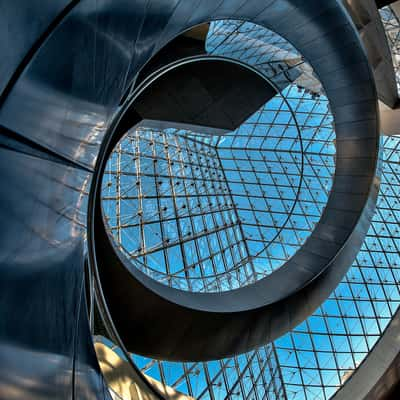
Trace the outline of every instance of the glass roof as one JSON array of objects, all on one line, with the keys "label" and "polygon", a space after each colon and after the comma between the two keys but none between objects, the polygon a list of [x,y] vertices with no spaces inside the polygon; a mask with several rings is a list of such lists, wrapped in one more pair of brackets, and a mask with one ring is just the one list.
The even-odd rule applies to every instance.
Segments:
[{"label": "glass roof", "polygon": [[[372,349],[397,310],[400,302],[400,136],[381,137],[382,180],[375,215],[361,250],[341,284],[313,315],[289,333],[268,345],[237,357],[204,363],[170,363],[131,355],[143,372],[183,392],[200,399],[328,399],[343,385]],[[278,191],[290,187],[291,195],[271,197],[271,204],[280,206],[283,213],[295,203],[291,217],[282,225],[268,227],[271,237],[280,229],[277,239],[267,241],[269,254],[262,261],[268,260],[269,266],[263,273],[268,274],[294,253],[318,220],[328,197],[335,163],[335,136],[328,102],[309,67],[290,45],[272,32],[262,31],[255,25],[234,21],[218,21],[211,23],[207,45],[210,52],[228,55],[229,51],[242,60],[246,58],[264,70],[266,76],[273,79],[294,111],[300,127],[303,151],[300,151],[295,132],[284,145],[277,138],[278,148],[268,144],[268,157],[274,157],[278,169],[268,174],[272,189]],[[272,111],[267,104],[256,119],[255,115],[244,126],[252,125],[240,139],[240,130],[227,139],[203,138],[196,145],[217,148],[224,145],[218,166],[226,159],[233,168],[230,180],[240,185],[243,191],[257,175],[251,167],[250,177],[242,178],[239,157],[233,157],[232,145],[236,139],[248,141],[254,137],[260,123],[265,130],[265,123],[261,118]],[[387,8],[382,16],[391,37],[397,40],[399,24]],[[162,132],[162,140],[172,140],[182,143],[193,140],[193,134]],[[115,212],[104,205],[110,227],[118,225],[112,218]],[[300,187],[298,201],[293,203],[293,192]],[[256,193],[253,189],[244,197],[251,198]],[[238,254],[242,242],[235,238]],[[299,160],[303,162],[303,175],[298,173],[301,169]],[[245,210],[253,213],[251,205]],[[208,290],[205,285],[197,290]],[[250,142],[243,142],[240,146],[244,147]],[[249,236],[249,230],[240,237]],[[301,160],[293,156],[302,154]],[[246,219],[242,224],[242,230],[246,225]],[[110,169],[110,177],[115,173]]]},{"label": "glass roof", "polygon": [[164,284],[184,290],[209,292],[229,290],[249,284],[266,276],[284,264],[301,247],[319,220],[329,196],[335,164],[335,151],[333,121],[328,101],[323,92],[316,93],[298,83],[321,87],[309,66],[293,46],[275,33],[251,23],[226,20],[211,23],[206,42],[206,48],[209,53],[239,60],[255,67],[275,85],[284,89],[256,112],[236,130],[223,136],[214,136],[182,129],[165,129],[161,131],[142,124],[131,129],[119,143],[109,159],[103,180],[102,193],[103,212],[108,227],[120,249],[133,265]]},{"label": "glass roof", "polygon": [[108,226],[120,248],[135,266],[159,281],[177,288],[194,291],[222,291],[242,286],[264,277],[282,265],[295,253],[310,234],[321,215],[329,194],[335,162],[334,132],[327,101],[323,95],[317,101],[293,84],[283,91],[283,96],[277,95],[254,114],[237,130],[224,136],[203,136],[187,130],[169,129],[161,131],[143,126],[135,127],[120,141],[108,162],[103,180],[103,209]]}]

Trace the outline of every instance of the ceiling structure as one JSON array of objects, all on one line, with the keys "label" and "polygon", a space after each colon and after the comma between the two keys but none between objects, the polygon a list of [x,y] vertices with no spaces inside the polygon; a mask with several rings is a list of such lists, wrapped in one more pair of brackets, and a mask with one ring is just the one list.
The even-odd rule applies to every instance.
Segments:
[{"label": "ceiling structure", "polygon": [[[119,142],[110,159],[103,182],[103,205],[106,220],[115,239],[136,266],[164,284],[190,291],[220,291],[242,286],[267,275],[289,258],[306,239],[318,221],[328,198],[335,168],[335,131],[328,101],[310,67],[304,66],[305,71],[279,95],[270,100],[235,131],[225,136],[212,136],[177,128],[161,129],[146,127],[145,122],[136,126]],[[177,389],[197,398],[250,398],[326,399],[331,397],[350,377],[376,343],[397,310],[398,299],[397,278],[392,269],[399,266],[397,238],[400,234],[396,212],[400,190],[397,175],[399,167],[396,163],[400,148],[400,136],[382,138],[382,178],[375,216],[359,255],[343,281],[330,297],[309,319],[275,342],[243,356],[206,363],[169,363],[131,355],[142,371]],[[255,25],[233,21],[217,21],[210,24],[206,46],[212,54],[216,53],[249,62],[268,72],[280,64],[305,65],[300,56],[282,38]],[[271,248],[261,259],[248,256],[256,242],[257,233],[275,240],[264,242],[263,248]],[[261,197],[266,202],[272,224],[267,227],[259,224],[267,219],[251,204]],[[218,224],[225,227],[226,239],[210,240],[218,231]],[[220,184],[221,202],[210,205],[216,192],[214,184]],[[166,171],[161,162],[172,164],[169,176],[162,176],[157,170]],[[174,272],[167,266],[172,259],[174,268],[178,258],[180,267]],[[299,122],[298,132],[294,120],[288,117],[291,109]],[[178,207],[168,204],[166,200],[176,197]],[[270,178],[256,179],[264,171],[269,171]],[[236,256],[239,268],[228,270]],[[384,18],[391,10],[387,8],[381,11]],[[150,248],[148,258],[143,250],[146,245]],[[261,185],[258,193],[257,185],[259,181],[271,183]],[[197,203],[199,197],[205,199],[205,205]],[[165,245],[165,237],[176,241]],[[207,247],[207,258],[199,255]],[[243,205],[244,197],[248,199],[248,209]],[[125,176],[135,175],[135,182]],[[222,252],[230,250],[229,258]],[[156,237],[159,245],[152,246]],[[184,197],[188,203],[179,204]],[[265,386],[263,380],[274,384]]]},{"label": "ceiling structure", "polygon": [[0,303],[0,393],[11,399],[234,399],[341,400],[397,398],[400,345],[398,341],[400,290],[400,134],[396,127],[399,90],[399,3],[375,2],[345,1],[252,0],[148,2],[56,0],[16,10],[10,3],[0,14],[8,26],[0,42],[6,57],[0,68],[0,171],[5,187],[1,198]]}]

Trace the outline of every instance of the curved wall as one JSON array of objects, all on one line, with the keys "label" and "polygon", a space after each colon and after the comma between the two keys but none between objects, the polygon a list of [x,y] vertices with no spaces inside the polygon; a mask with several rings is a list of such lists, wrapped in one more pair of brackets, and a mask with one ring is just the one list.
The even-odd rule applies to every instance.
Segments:
[{"label": "curved wall", "polygon": [[[303,43],[305,54],[322,72],[333,77],[326,89],[330,95],[344,100],[352,91],[346,83],[354,77],[340,66],[351,52],[365,102],[354,107],[346,106],[337,109],[338,123],[347,122],[351,113],[365,107],[371,111],[370,123],[376,127],[377,123],[372,105],[376,100],[370,72],[362,51],[354,52],[359,42],[353,42],[354,29],[349,21],[336,23],[335,16],[342,12],[335,1],[327,1],[322,8],[320,1],[265,2],[237,0],[209,2],[173,1],[144,2],[138,0],[133,8],[132,1],[101,1],[89,0],[80,2],[30,2],[24,7],[14,4],[0,5],[0,26],[6,28],[0,43],[3,56],[0,82],[3,93],[0,105],[0,169],[4,189],[0,201],[0,220],[2,224],[0,260],[0,309],[2,317],[0,324],[1,373],[0,386],[8,399],[34,398],[109,398],[92,346],[83,293],[83,277],[85,250],[86,204],[93,169],[102,139],[125,91],[146,60],[184,28],[203,22],[211,15],[219,17],[252,17],[259,22],[268,16],[279,28],[300,36],[306,33],[309,42]],[[333,43],[316,42],[321,32],[321,25],[311,23],[321,19],[343,47],[340,53]],[[301,13],[301,23],[294,29],[291,18]],[[366,164],[376,162],[373,154]],[[15,141],[5,140],[11,134]]]}]

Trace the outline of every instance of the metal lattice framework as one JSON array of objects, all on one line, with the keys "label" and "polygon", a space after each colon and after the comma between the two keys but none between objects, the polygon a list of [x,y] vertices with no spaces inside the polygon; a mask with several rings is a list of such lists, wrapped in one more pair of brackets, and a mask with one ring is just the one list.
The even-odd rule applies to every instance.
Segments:
[{"label": "metal lattice framework", "polygon": [[375,216],[361,250],[345,278],[335,291],[315,313],[292,332],[277,340],[275,344],[288,398],[293,399],[323,399],[331,397],[347,379],[368,354],[379,339],[398,307],[400,298],[399,286],[400,248],[400,182],[399,175],[400,136],[392,136],[383,138],[382,149],[382,181]]},{"label": "metal lattice framework", "polygon": [[[204,363],[168,363],[134,355],[134,360],[144,372],[181,391],[202,399],[244,398],[253,399],[328,399],[338,390],[372,349],[398,308],[400,300],[399,284],[400,218],[400,136],[385,137],[382,144],[382,181],[375,216],[363,246],[347,275],[337,289],[314,314],[295,329],[272,344],[234,358]],[[295,113],[300,126],[303,149],[303,178],[292,214],[274,243],[268,256],[270,270],[279,267],[284,259],[302,243],[318,220],[327,198],[334,170],[335,138],[327,100],[320,91],[318,95],[309,87],[318,87],[305,82],[314,82],[314,75],[302,73],[302,85],[298,75],[283,74],[283,70],[291,71],[290,66],[302,64],[287,61],[296,58],[288,55],[288,49],[271,34],[268,40],[260,40],[260,32],[244,24],[231,21],[231,25],[217,22],[209,30],[215,34],[209,38],[210,50],[223,55],[237,51],[237,57],[242,60],[246,58],[264,69],[269,77],[285,76],[286,82],[293,81],[283,94]],[[209,173],[220,171],[223,162],[234,167],[232,183],[237,183],[245,191],[246,185],[257,173],[250,167],[250,177],[242,177],[240,159],[233,156],[234,138],[220,139],[205,137],[186,132],[159,132],[147,131],[143,138],[158,134],[165,146],[171,141],[182,150],[205,154],[221,145],[223,156],[209,169]],[[285,157],[275,159],[280,172],[274,171],[270,176],[278,178],[271,187],[278,191],[286,186],[294,192],[300,180],[290,181],[290,171],[299,172],[298,147],[292,147],[287,143],[276,152]],[[266,131],[265,123],[255,115],[241,127],[246,134],[235,133],[242,151],[260,128]],[[240,222],[236,212],[231,220],[233,232],[238,232],[235,239],[238,264],[245,258],[244,235],[245,220]],[[250,32],[259,49],[266,45],[264,52],[277,57],[262,59],[240,39],[246,31]],[[221,183],[221,201],[228,209],[235,202],[226,180]],[[247,274],[234,283],[239,286],[256,277],[249,261]],[[110,218],[108,222],[116,238],[123,235],[121,224]],[[283,206],[282,211],[287,215],[286,197],[278,196],[272,200],[275,205]],[[121,159],[124,150],[121,145],[112,157]],[[215,188],[207,186],[204,197],[208,199]],[[210,282],[206,282],[197,290],[208,290]],[[106,215],[116,217],[114,209],[109,208]],[[109,169],[109,177],[118,175],[115,169]],[[116,203],[114,196],[108,192],[110,203]],[[179,219],[176,209],[172,207],[175,221]],[[220,209],[210,215],[221,215],[225,210]],[[387,29],[399,29],[396,21],[397,26],[385,25]],[[279,149],[272,146],[267,150],[271,153]],[[203,174],[199,182],[210,180]],[[166,269],[159,277],[165,278]],[[199,168],[205,165],[198,160]],[[227,279],[226,286],[233,284]],[[277,52],[270,52],[276,46]]]},{"label": "metal lattice framework", "polygon": [[290,333],[271,344],[253,352],[229,359],[205,363],[170,363],[133,356],[142,371],[184,392],[200,398],[222,399],[235,393],[238,398],[261,399],[328,399],[343,385],[377,342],[400,304],[400,227],[400,136],[385,137],[382,144],[382,180],[376,213],[363,247],[345,278],[335,291],[313,315]]},{"label": "metal lattice framework", "polygon": [[387,39],[392,55],[392,60],[395,72],[398,90],[400,93],[400,25],[399,18],[390,6],[386,6],[381,9],[380,10],[381,19],[384,26]]},{"label": "metal lattice framework", "polygon": [[121,249],[145,272],[160,281],[181,289],[196,291],[216,291],[227,290],[250,283],[267,275],[288,260],[305,240],[319,218],[328,197],[334,163],[333,129],[326,99],[322,98],[316,103],[302,90],[293,85],[283,94],[295,107],[295,113],[302,121],[302,138],[298,133],[297,126],[286,102],[279,94],[258,111],[236,131],[223,137],[209,137],[182,130],[157,131],[144,127],[134,128],[120,143],[110,159],[103,184],[103,203],[108,225]]},{"label": "metal lattice framework", "polygon": [[121,249],[140,268],[154,278],[170,286],[193,291],[222,291],[249,284],[271,273],[289,259],[304,242],[319,219],[328,198],[334,166],[334,140],[333,121],[328,102],[310,66],[290,43],[275,33],[257,25],[241,21],[226,20],[210,23],[206,44],[207,53],[241,61],[255,67],[284,91],[259,110],[237,130],[221,138],[183,130],[170,129],[159,131],[142,126],[135,128],[123,139],[110,159],[103,184],[103,204],[108,225]]}]

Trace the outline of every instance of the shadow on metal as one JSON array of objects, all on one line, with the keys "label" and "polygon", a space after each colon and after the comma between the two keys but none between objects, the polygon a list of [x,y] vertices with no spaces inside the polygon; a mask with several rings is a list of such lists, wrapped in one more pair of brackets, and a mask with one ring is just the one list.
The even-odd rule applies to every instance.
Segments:
[{"label": "shadow on metal", "polygon": [[[329,98],[336,125],[337,149],[336,171],[332,191],[325,210],[313,233],[303,246],[284,266],[267,277],[249,286],[223,293],[188,293],[159,284],[138,270],[129,266],[129,261],[118,251],[105,231],[101,215],[98,183],[108,154],[123,132],[119,127],[120,122],[126,129],[126,116],[123,109],[109,132],[109,147],[106,141],[97,165],[92,195],[97,206],[90,218],[91,252],[99,273],[99,277],[110,313],[122,340],[129,351],[160,359],[193,361],[221,358],[244,352],[271,341],[293,328],[311,314],[339,283],[361,246],[373,213],[379,182],[376,173],[378,142],[377,100],[373,77],[355,29],[342,7],[335,2],[326,2],[327,9],[316,11],[304,5],[300,15],[294,1],[270,5],[253,20],[248,14],[247,19],[274,30],[291,41],[313,66],[323,85]],[[293,24],[301,30],[302,36],[294,36]],[[140,99],[145,88],[141,86],[135,96]],[[217,11],[207,18],[216,19],[220,16]],[[126,109],[135,104],[133,95]],[[352,64],[344,55],[352,53]],[[370,94],[359,99],[359,91]],[[278,18],[283,12],[288,13],[290,17]],[[239,12],[236,16],[244,18]]]},{"label": "shadow on metal", "polygon": [[[375,83],[354,27],[337,0],[84,0],[71,2],[56,0],[2,3],[0,7],[1,87],[0,125],[68,162],[56,162],[38,153],[0,148],[0,170],[4,188],[0,199],[0,396],[9,399],[110,399],[95,356],[83,296],[87,198],[92,177],[91,173],[72,164],[93,168],[100,152],[103,158],[121,99],[141,70],[157,52],[187,29],[216,18],[238,18],[258,23],[283,35],[301,51],[317,73],[329,97],[336,123],[338,165],[334,182],[334,190],[321,221],[314,234],[291,264],[273,278],[285,290],[266,292],[263,283],[222,297],[193,296],[189,293],[174,292],[139,274],[130,275],[112,251],[110,264],[102,266],[102,273],[111,279],[102,283],[118,329],[132,303],[118,302],[130,291],[133,307],[129,309],[130,323],[126,329],[121,325],[121,337],[135,332],[132,349],[140,353],[169,359],[209,359],[241,352],[287,331],[315,309],[341,279],[361,244],[374,206],[377,179],[375,177],[378,130]],[[112,250],[107,236],[96,238],[96,247],[103,241],[104,249]],[[90,221],[101,229],[100,215]],[[118,288],[119,298],[112,298],[112,287]]]}]

